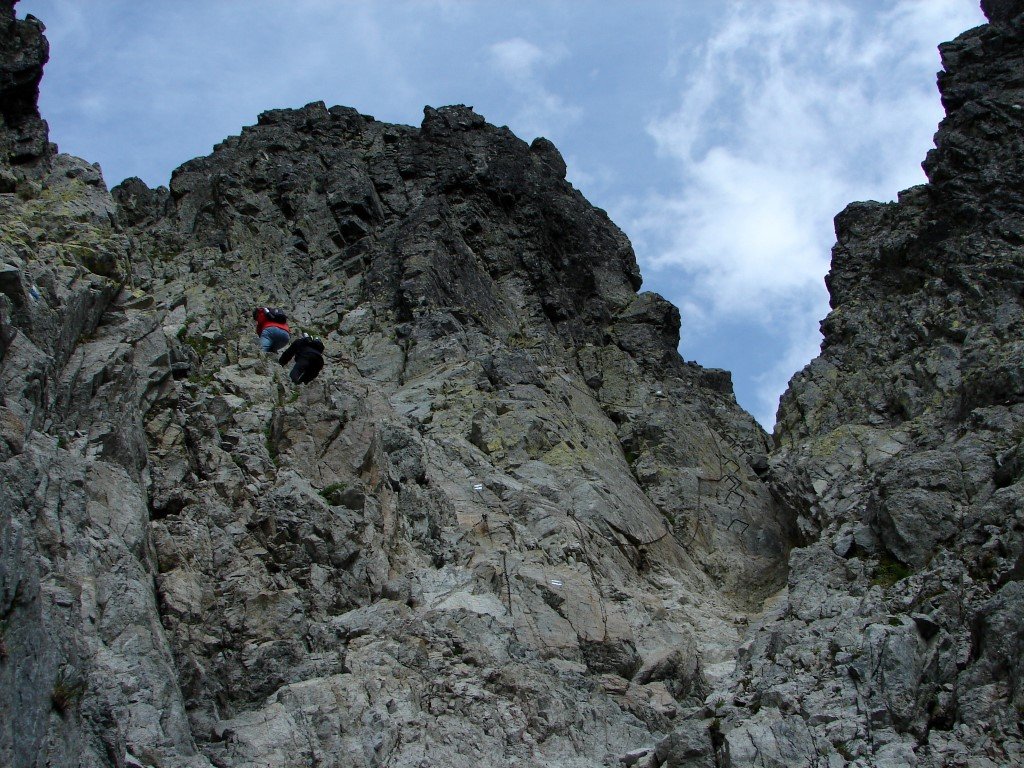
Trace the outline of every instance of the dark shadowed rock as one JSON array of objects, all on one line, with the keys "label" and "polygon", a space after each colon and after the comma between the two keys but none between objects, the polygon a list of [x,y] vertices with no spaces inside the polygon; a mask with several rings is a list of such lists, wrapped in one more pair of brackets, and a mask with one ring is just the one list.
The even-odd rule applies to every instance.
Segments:
[{"label": "dark shadowed rock", "polygon": [[1019,17],[1024,11],[1021,6],[1019,0],[981,0],[981,7],[987,18],[994,24],[1010,24],[1016,20],[1019,21]]},{"label": "dark shadowed rock", "polygon": [[[43,34],[43,25],[31,16],[19,21],[14,13],[17,0],[1,0],[0,5],[0,160],[3,164],[24,165],[44,159],[52,153],[48,140],[48,127],[40,116],[37,107],[39,84],[49,53],[48,44]],[[0,192],[9,192],[10,188],[4,189],[2,185],[10,183],[0,179]]]}]

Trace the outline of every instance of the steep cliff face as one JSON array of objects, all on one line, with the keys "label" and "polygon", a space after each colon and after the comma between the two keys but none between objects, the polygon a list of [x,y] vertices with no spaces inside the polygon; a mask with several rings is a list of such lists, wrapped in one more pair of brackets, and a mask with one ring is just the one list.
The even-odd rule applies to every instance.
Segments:
[{"label": "steep cliff face", "polygon": [[144,484],[145,444],[140,415],[166,378],[166,348],[152,332],[160,327],[152,315],[116,301],[129,263],[128,239],[113,225],[114,207],[97,168],[75,158],[55,154],[34,104],[47,48],[37,21],[15,21],[12,2],[0,3],[0,111],[0,410],[0,764],[7,766],[78,765],[124,765],[128,733],[134,743],[175,743],[182,754],[194,753],[177,686],[173,660],[159,624],[151,584]]},{"label": "steep cliff face", "polygon": [[[348,109],[316,105],[274,112],[175,173],[168,190],[128,180],[108,196],[97,168],[49,149],[10,172],[11,188],[1,195],[0,311],[12,338],[3,353],[0,573],[0,703],[5,713],[0,759],[5,765],[595,765],[653,745],[728,672],[748,613],[783,583],[791,533],[764,483],[768,438],[734,403],[728,374],[685,363],[678,356],[679,313],[656,294],[642,293],[633,251],[620,231],[565,181],[565,162],[546,139],[528,145],[462,106],[427,110],[421,127],[384,125]],[[296,389],[278,364],[258,351],[249,312],[263,303],[287,307],[293,328],[323,336],[329,364],[314,384]],[[10,57],[43,44],[26,36]]]},{"label": "steep cliff face", "polygon": [[732,765],[800,764],[837,755],[863,765],[1009,765],[1023,762],[1019,713],[1024,701],[1019,675],[1024,637],[1021,439],[1024,431],[1024,62],[1024,3],[983,3],[992,22],[940,47],[945,70],[938,80],[947,114],[925,163],[929,184],[905,191],[895,204],[856,203],[838,216],[829,285],[832,310],[824,322],[822,355],[796,376],[781,404],[770,476],[774,489],[796,515],[803,545],[791,555],[788,592],[770,619],[752,633],[741,650],[734,685],[711,698],[724,730],[723,758]]},{"label": "steep cliff face", "polygon": [[[677,353],[679,314],[659,296],[643,293],[632,249],[619,230],[564,180],[565,164],[549,141],[528,145],[464,107],[428,108],[420,129],[382,124],[348,109],[315,105],[275,112],[176,172],[166,192],[130,181],[114,191],[135,243],[134,277],[165,310],[166,335],[182,342],[182,378],[173,396],[149,414],[151,505],[163,623],[174,648],[193,731],[213,760],[234,766],[274,762],[302,743],[304,759],[336,764],[532,764],[589,765],[654,742],[683,708],[702,703],[707,686],[729,663],[739,618],[783,579],[788,533],[753,465],[764,470],[767,439],[732,400],[727,375],[683,363]],[[313,386],[295,390],[274,361],[257,354],[249,313],[254,303],[289,306],[293,327],[319,334],[328,346],[328,366]]]}]

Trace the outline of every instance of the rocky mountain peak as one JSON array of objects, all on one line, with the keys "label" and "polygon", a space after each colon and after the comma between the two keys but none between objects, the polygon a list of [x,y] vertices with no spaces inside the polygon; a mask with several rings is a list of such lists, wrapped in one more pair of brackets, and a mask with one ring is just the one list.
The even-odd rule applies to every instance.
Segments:
[{"label": "rocky mountain peak", "polygon": [[[1022,353],[1021,197],[1021,2],[984,2],[991,22],[944,46],[940,86],[947,113],[925,164],[930,180],[891,203],[854,203],[838,216],[822,355],[792,379],[772,441],[734,402],[729,374],[680,359],[678,309],[646,291],[628,238],[566,180],[565,160],[546,138],[527,143],[463,105],[426,109],[420,127],[386,124],[344,106],[275,109],[174,172],[166,188],[128,179],[108,194],[97,166],[54,152],[34,103],[47,46],[36,21],[17,21],[5,2],[0,85],[16,94],[3,118],[0,205],[0,675],[0,764],[254,768],[258,766],[686,766],[1015,764],[1019,759],[1021,607]],[[303,386],[257,344],[251,311],[284,306],[293,333],[310,332],[325,342],[324,372]]]},{"label": "rocky mountain peak", "polygon": [[[632,247],[619,229],[565,180],[565,162],[549,140],[526,143],[464,106],[425,108],[421,127],[384,124],[351,109],[314,103],[299,109],[277,109],[175,171],[166,189],[127,179],[107,196],[94,167],[59,154],[41,179],[5,199],[3,311],[15,335],[3,358],[5,433],[3,610],[15,630],[6,638],[5,696],[35,691],[2,755],[41,754],[64,764],[244,765],[281,762],[302,742],[301,763],[418,765],[433,755],[450,765],[595,764],[662,739],[726,672],[748,613],[783,582],[791,526],[764,485],[768,437],[735,403],[728,374],[684,362],[678,355],[679,312],[661,297],[644,292]],[[250,312],[263,304],[286,307],[293,332],[316,333],[326,344],[326,367],[313,384],[297,388],[257,345]],[[56,691],[60,721],[50,719],[47,692]],[[329,727],[307,719],[311,706]]]}]

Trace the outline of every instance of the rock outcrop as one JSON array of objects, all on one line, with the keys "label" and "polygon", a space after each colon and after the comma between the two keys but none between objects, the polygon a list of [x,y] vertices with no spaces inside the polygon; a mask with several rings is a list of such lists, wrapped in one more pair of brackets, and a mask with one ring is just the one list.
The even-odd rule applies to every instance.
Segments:
[{"label": "rock outcrop", "polygon": [[[197,754],[178,687],[178,674],[160,622],[154,590],[143,417],[155,399],[165,396],[173,381],[159,317],[127,287],[131,266],[128,237],[114,224],[115,208],[97,167],[76,158],[53,154],[34,109],[4,112],[5,125],[0,136],[16,165],[0,164],[0,175],[9,185],[0,195],[0,764],[7,766],[125,766],[129,751],[175,754],[174,765],[190,765]],[[35,22],[5,23],[3,72],[27,73],[47,49]],[[35,87],[28,74],[13,78],[19,87]],[[42,129],[41,141],[24,140]]]},{"label": "rock outcrop", "polygon": [[[1020,762],[1022,557],[1022,387],[1024,18],[1021,0],[983,3],[992,22],[943,47],[942,97],[948,111],[926,163],[930,181],[891,204],[855,203],[838,217],[823,354],[793,379],[772,441],[735,403],[728,374],[680,359],[678,310],[645,291],[627,238],[565,180],[565,161],[547,139],[527,144],[463,106],[426,109],[420,127],[388,125],[343,107],[276,110],[175,172],[167,189],[128,179],[108,194],[98,167],[55,152],[34,103],[47,46],[39,22],[16,20],[9,0],[0,4],[0,92],[0,679],[0,765],[23,766],[574,766],[1007,765]],[[323,337],[328,365],[312,384],[295,388],[275,359],[258,352],[250,311],[268,303],[287,308],[293,329]]]},{"label": "rock outcrop", "polygon": [[37,163],[54,153],[48,142],[48,128],[38,111],[37,103],[43,67],[48,59],[49,51],[42,24],[32,16],[18,21],[13,7],[18,0],[1,0],[0,5],[0,165],[7,166],[0,178],[0,192],[12,192],[16,175],[9,166],[19,166]]},{"label": "rock outcrop", "polygon": [[[528,145],[465,107],[427,108],[420,129],[383,124],[345,108],[312,104],[300,110],[279,110],[175,172],[168,190],[150,190],[134,179],[113,191],[139,254],[132,276],[152,295],[187,376],[149,415],[152,526],[163,621],[178,664],[193,731],[215,763],[235,765],[273,763],[302,743],[304,760],[344,765],[596,764],[657,739],[684,708],[701,705],[710,681],[727,669],[744,612],[782,583],[790,533],[754,467],[766,468],[767,438],[734,403],[727,377],[683,362],[678,355],[679,312],[660,297],[643,292],[631,247],[618,229],[564,180],[564,163],[549,141]],[[296,391],[275,362],[257,355],[249,314],[254,303],[290,306],[292,325],[324,337],[329,365],[313,386]]]}]

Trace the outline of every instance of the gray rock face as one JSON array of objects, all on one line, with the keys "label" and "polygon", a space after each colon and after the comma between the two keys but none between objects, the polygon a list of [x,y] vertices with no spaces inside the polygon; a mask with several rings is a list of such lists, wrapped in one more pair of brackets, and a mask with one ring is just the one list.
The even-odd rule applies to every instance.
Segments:
[{"label": "gray rock face", "polygon": [[4,713],[0,745],[0,764],[15,766],[60,765],[125,765],[128,744],[166,765],[189,765],[196,754],[177,683],[173,660],[160,624],[153,590],[142,415],[171,383],[167,344],[156,316],[137,305],[124,283],[128,260],[128,239],[111,225],[112,202],[95,168],[75,158],[57,155],[39,181],[26,181],[15,194],[0,194],[0,313],[12,335],[0,363],[0,710]]},{"label": "gray rock face", "polygon": [[[347,108],[276,110],[175,173],[168,189],[151,190],[131,179],[108,196],[96,166],[55,155],[1,196],[0,310],[9,340],[2,358],[0,533],[0,708],[11,713],[0,735],[0,763],[18,766],[500,765],[589,765],[644,759],[729,668],[748,611],[783,583],[791,529],[761,478],[768,437],[735,406],[727,374],[684,363],[678,356],[679,313],[659,296],[642,292],[633,252],[621,232],[564,180],[565,162],[546,139],[528,145],[464,107],[427,108],[421,128],[380,124]],[[249,315],[255,304],[285,305],[294,327],[321,335],[329,364],[313,385],[298,389],[257,349]]]},{"label": "gray rock face", "polygon": [[[526,144],[465,107],[427,108],[420,129],[382,124],[344,108],[312,104],[300,110],[276,110],[175,173],[168,190],[150,190],[134,179],[113,191],[140,260],[134,264],[190,370],[172,398],[150,410],[150,494],[163,626],[175,653],[193,733],[210,760],[222,765],[278,764],[301,742],[304,764],[594,765],[658,741],[684,709],[702,703],[710,682],[728,669],[741,615],[782,583],[790,531],[752,465],[768,452],[766,437],[737,407],[722,377],[678,358],[679,312],[658,295],[643,293],[633,252],[621,232],[564,180],[564,164],[549,141]],[[254,303],[290,306],[292,325],[324,337],[329,363],[315,384],[298,392],[256,351],[249,313]]]}]

